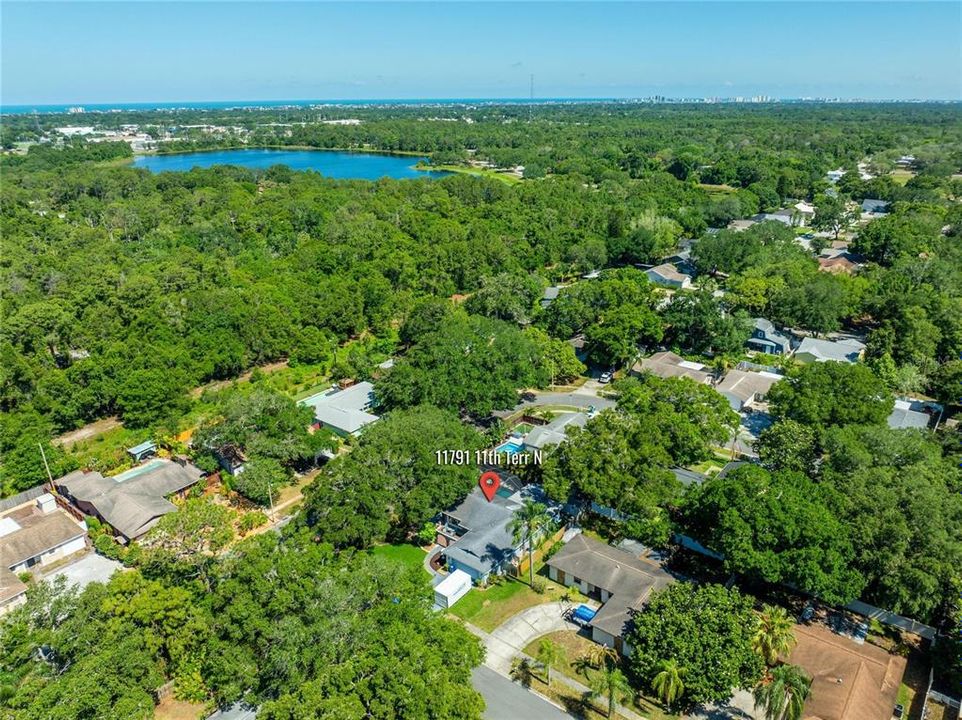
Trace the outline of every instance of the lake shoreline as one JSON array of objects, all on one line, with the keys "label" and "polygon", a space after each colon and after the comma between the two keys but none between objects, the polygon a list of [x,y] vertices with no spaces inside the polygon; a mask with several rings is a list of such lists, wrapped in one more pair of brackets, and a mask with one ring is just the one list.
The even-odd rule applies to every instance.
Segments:
[{"label": "lake shoreline", "polygon": [[264,145],[255,147],[199,148],[195,150],[140,153],[126,161],[131,167],[146,169],[151,172],[186,172],[196,168],[208,168],[218,165],[226,165],[254,170],[264,170],[275,165],[281,165],[297,172],[316,172],[325,177],[346,180],[354,179],[374,181],[385,177],[396,179],[439,179],[452,173],[452,170],[435,168],[428,165],[425,154],[406,151],[383,151],[370,148],[340,149],[285,145]]}]

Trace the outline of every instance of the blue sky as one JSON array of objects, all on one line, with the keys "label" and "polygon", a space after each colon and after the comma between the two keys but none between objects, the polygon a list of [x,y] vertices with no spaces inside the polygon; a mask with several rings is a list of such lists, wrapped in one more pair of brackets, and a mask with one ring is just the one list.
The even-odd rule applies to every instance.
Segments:
[{"label": "blue sky", "polygon": [[299,3],[3,2],[0,35],[0,100],[4,105],[66,103],[233,100],[527,97],[532,73],[538,97],[738,96],[962,99],[962,2],[840,2],[506,3]]}]

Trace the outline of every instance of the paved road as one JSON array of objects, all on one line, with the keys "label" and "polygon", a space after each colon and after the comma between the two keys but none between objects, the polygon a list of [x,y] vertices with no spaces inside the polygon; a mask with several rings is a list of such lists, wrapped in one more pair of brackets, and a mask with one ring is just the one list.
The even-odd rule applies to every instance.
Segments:
[{"label": "paved road", "polygon": [[572,717],[546,700],[484,666],[479,666],[472,673],[472,683],[475,689],[483,695],[487,706],[484,716],[485,720],[517,720],[521,718],[528,720],[568,720]]},{"label": "paved road", "polygon": [[565,393],[539,393],[533,401],[524,402],[517,406],[515,410],[547,405],[567,405],[586,409],[592,405],[599,410],[616,406],[615,400],[599,397],[591,392],[579,390],[573,392]]}]

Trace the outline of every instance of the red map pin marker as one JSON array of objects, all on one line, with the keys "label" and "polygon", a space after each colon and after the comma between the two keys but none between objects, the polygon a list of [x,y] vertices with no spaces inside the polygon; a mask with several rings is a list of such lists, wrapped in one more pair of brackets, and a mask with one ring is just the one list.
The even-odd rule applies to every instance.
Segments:
[{"label": "red map pin marker", "polygon": [[495,472],[491,471],[487,471],[480,476],[479,485],[483,493],[489,502],[491,501],[500,485],[500,476]]}]

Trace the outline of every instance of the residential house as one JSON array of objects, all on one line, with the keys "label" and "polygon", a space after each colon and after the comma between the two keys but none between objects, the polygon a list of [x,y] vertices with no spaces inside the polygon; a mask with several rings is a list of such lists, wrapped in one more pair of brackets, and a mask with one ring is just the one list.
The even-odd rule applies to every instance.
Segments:
[{"label": "residential house", "polygon": [[892,412],[887,419],[888,428],[897,429],[928,429],[934,417],[941,414],[942,406],[935,403],[898,397],[895,401]]},{"label": "residential house", "polygon": [[586,345],[586,336],[583,334],[578,334],[567,341],[572,348],[578,360],[586,364],[588,357],[588,351]]},{"label": "residential house", "polygon": [[807,337],[802,340],[795,353],[795,358],[802,363],[821,362],[829,361],[854,363],[861,359],[866,347],[863,343],[851,338],[835,341]]},{"label": "residential house", "polygon": [[549,500],[541,489],[535,486],[522,487],[516,477],[501,472],[501,486],[489,502],[479,488],[475,487],[461,503],[451,509],[441,513],[437,528],[436,543],[444,548],[442,552],[450,573],[460,570],[468,574],[474,583],[485,583],[490,576],[504,573],[513,565],[526,547],[523,542],[515,541],[509,526],[515,514],[528,498],[544,503],[557,513],[559,509],[558,505]]},{"label": "residential house", "polygon": [[550,579],[567,587],[577,587],[581,592],[602,602],[602,606],[590,622],[593,641],[615,649],[625,656],[631,656],[632,648],[625,640],[634,613],[642,608],[654,592],[670,584],[675,579],[658,564],[578,533],[546,562]]},{"label": "residential house", "polygon": [[644,271],[649,281],[655,284],[670,287],[677,289],[686,289],[690,287],[692,279],[690,275],[679,272],[675,266],[669,263],[664,263]]},{"label": "residential house", "polygon": [[789,209],[781,209],[771,213],[760,213],[750,218],[757,223],[769,221],[781,223],[788,226],[793,226],[797,223],[794,211]]},{"label": "residential house", "polygon": [[335,388],[301,400],[300,404],[312,407],[318,425],[329,429],[341,437],[356,436],[367,426],[377,421],[378,416],[370,412],[374,404],[373,384],[364,380],[344,389]]},{"label": "residential house", "polygon": [[220,466],[227,472],[235,476],[241,474],[244,470],[246,466],[247,458],[241,449],[236,444],[228,443],[217,448],[212,451]]},{"label": "residential house", "polygon": [[763,371],[759,372],[734,369],[728,372],[722,381],[715,386],[715,390],[725,396],[733,410],[737,412],[750,412],[760,406],[772,385],[783,379],[783,376],[774,373]]},{"label": "residential house", "polygon": [[565,440],[568,429],[572,427],[584,427],[589,417],[583,412],[562,413],[545,425],[536,427],[527,434],[524,439],[524,446],[528,449],[540,450],[550,445],[557,445]]},{"label": "residential house", "polygon": [[555,300],[556,300],[564,286],[548,286],[544,291],[540,303],[542,308],[546,308]]},{"label": "residential house", "polygon": [[712,383],[712,376],[703,364],[689,361],[670,351],[663,351],[641,360],[632,367],[630,374],[634,376],[639,376],[645,373],[650,373],[660,378],[679,377],[687,377],[699,383],[708,384]]},{"label": "residential house", "polygon": [[749,219],[736,219],[738,220],[733,220],[728,224],[727,229],[737,232],[743,231],[757,224],[755,220]]},{"label": "residential house", "polygon": [[871,643],[856,643],[852,638],[839,635],[821,624],[798,624],[793,628],[797,643],[786,660],[802,669],[812,680],[809,696],[804,705],[802,717],[808,720],[890,720],[899,696],[899,690],[907,663],[906,658],[890,653]]},{"label": "residential house", "polygon": [[13,507],[0,514],[0,615],[25,601],[26,586],[18,577],[19,573],[49,565],[86,549],[87,530],[84,524],[76,520],[58,506],[55,497],[49,493],[43,493],[38,497]]},{"label": "residential house", "polygon": [[820,271],[836,274],[838,273],[853,274],[862,266],[861,257],[855,254],[844,251],[836,251],[833,249],[821,254],[817,259]]},{"label": "residential house", "polygon": [[777,330],[773,323],[763,318],[755,318],[751,335],[746,343],[751,349],[768,354],[782,356],[791,353],[791,343],[789,338]]},{"label": "residential house", "polygon": [[845,169],[839,168],[839,169],[828,171],[826,174],[826,179],[832,184],[836,184],[846,173]]},{"label": "residential house", "polygon": [[793,215],[796,220],[797,225],[801,227],[805,227],[810,224],[816,212],[816,207],[804,201],[800,201],[793,206],[794,211],[795,211]]},{"label": "residential house", "polygon": [[142,536],[152,529],[163,515],[177,510],[168,498],[185,496],[187,491],[204,477],[204,472],[185,460],[154,459],[145,465],[139,466],[115,476],[107,477],[96,471],[75,471],[55,481],[56,488],[82,512],[96,517],[111,527],[123,541],[129,542]]},{"label": "residential house", "polygon": [[869,199],[867,198],[862,201],[861,208],[861,212],[866,215],[875,216],[881,216],[888,213],[889,202],[878,199]]}]

